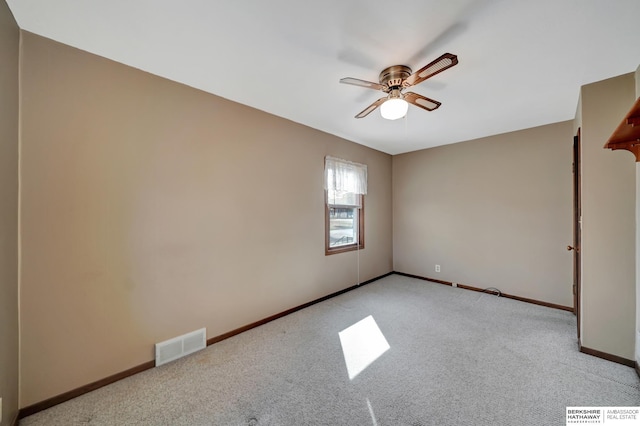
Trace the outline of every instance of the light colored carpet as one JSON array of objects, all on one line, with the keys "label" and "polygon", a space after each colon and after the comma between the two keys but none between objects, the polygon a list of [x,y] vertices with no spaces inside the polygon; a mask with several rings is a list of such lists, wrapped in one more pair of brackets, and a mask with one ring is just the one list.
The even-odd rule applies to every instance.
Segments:
[{"label": "light colored carpet", "polygon": [[[474,425],[564,425],[566,406],[640,406],[640,380],[631,368],[577,352],[575,317],[571,313],[395,275],[390,276],[221,342],[191,356],[142,373],[23,419],[19,425],[353,425]],[[358,368],[347,369],[342,348],[366,348],[373,338],[384,352],[350,380]],[[342,334],[343,340],[360,332],[360,341],[341,343],[340,332],[355,324],[361,325]],[[379,330],[364,337],[361,332],[376,323]],[[352,361],[357,356],[350,352],[346,357]]]}]

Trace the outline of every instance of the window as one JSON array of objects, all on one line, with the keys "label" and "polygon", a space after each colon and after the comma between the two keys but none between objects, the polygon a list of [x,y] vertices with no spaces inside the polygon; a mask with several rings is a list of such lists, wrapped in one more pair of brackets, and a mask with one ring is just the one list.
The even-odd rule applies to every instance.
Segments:
[{"label": "window", "polygon": [[327,190],[326,217],[326,254],[331,254],[364,248],[364,212],[363,195],[350,193],[348,197],[334,197],[330,194],[332,190]]},{"label": "window", "polygon": [[327,255],[364,248],[364,197],[367,187],[367,166],[331,157],[325,157],[325,254]]}]

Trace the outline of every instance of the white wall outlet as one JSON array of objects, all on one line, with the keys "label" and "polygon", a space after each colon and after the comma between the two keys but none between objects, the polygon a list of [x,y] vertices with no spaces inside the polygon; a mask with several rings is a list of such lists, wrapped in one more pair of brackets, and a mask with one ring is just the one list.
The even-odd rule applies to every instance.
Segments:
[{"label": "white wall outlet", "polygon": [[435,272],[439,272],[437,273],[441,272],[441,268],[440,265],[436,264],[435,267]]},{"label": "white wall outlet", "polygon": [[457,283],[454,282],[450,285],[452,285],[452,287],[458,287]]}]

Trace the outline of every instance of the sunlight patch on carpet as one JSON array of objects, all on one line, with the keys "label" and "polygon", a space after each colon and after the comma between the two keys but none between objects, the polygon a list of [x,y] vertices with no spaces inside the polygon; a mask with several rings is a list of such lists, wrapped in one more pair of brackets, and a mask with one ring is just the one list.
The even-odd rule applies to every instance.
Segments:
[{"label": "sunlight patch on carpet", "polygon": [[351,380],[364,370],[385,352],[391,348],[372,316],[369,316],[338,333],[340,340],[349,377]]}]

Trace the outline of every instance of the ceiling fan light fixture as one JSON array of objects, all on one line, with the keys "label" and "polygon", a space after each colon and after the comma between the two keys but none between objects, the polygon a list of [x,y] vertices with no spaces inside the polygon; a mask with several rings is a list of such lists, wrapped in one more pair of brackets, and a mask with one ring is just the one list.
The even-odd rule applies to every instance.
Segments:
[{"label": "ceiling fan light fixture", "polygon": [[404,99],[400,98],[390,98],[383,103],[380,107],[381,116],[386,119],[390,120],[394,120],[399,119],[405,116],[408,110],[408,103]]},{"label": "ceiling fan light fixture", "polygon": [[388,96],[379,98],[354,117],[358,119],[364,118],[379,107],[383,118],[390,120],[396,120],[406,116],[409,103],[427,111],[432,111],[440,107],[441,103],[437,101],[413,92],[401,93],[404,89],[416,85],[449,68],[458,64],[457,56],[450,53],[446,53],[414,73],[407,65],[394,65],[386,68],[379,74],[379,83],[372,82],[349,77],[340,79],[340,83],[353,85],[382,91]]}]

